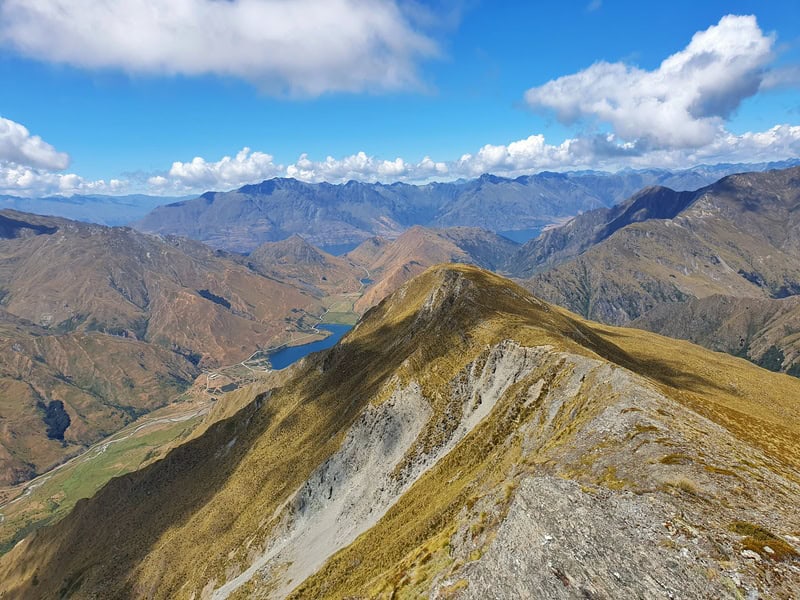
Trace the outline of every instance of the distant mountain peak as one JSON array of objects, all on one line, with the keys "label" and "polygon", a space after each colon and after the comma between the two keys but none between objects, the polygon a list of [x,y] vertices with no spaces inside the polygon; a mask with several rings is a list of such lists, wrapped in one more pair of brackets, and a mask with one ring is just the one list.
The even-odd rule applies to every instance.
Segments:
[{"label": "distant mountain peak", "polygon": [[484,183],[497,184],[509,181],[508,179],[503,177],[487,173],[483,173],[478,179],[479,182]]},{"label": "distant mountain peak", "polygon": [[298,234],[294,234],[287,238],[276,242],[266,242],[254,250],[250,255],[250,259],[258,262],[266,266],[273,263],[284,262],[308,265],[312,264],[323,265],[332,257],[308,242],[305,238]]}]

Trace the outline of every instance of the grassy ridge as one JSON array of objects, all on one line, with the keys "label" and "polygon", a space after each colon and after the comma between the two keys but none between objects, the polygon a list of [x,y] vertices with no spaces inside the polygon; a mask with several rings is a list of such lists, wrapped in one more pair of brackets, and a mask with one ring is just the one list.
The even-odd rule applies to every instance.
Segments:
[{"label": "grassy ridge", "polygon": [[[0,560],[0,579],[13,596],[66,592],[77,596],[187,598],[240,572],[269,538],[280,521],[280,509],[316,468],[339,447],[347,431],[367,405],[383,402],[397,386],[415,379],[432,405],[433,416],[418,441],[422,449],[440,444],[454,378],[471,362],[480,359],[488,347],[510,338],[525,346],[544,346],[624,367],[644,377],[686,416],[698,411],[728,428],[744,443],[762,450],[779,476],[800,470],[800,456],[794,442],[800,435],[797,411],[800,381],[759,369],[748,362],[645,332],[595,325],[538,300],[504,278],[470,267],[452,266],[431,269],[375,308],[333,350],[310,358],[279,391],[256,397],[254,402],[145,469],[114,480],[91,501],[79,503],[74,512],[50,529],[38,533]],[[541,454],[529,454],[516,432],[523,423],[539,424],[536,401],[528,406],[522,387],[510,389],[487,420],[411,488],[375,527],[333,558],[296,593],[300,596],[341,597],[346,593],[371,597],[423,589],[437,571],[452,567],[451,533],[467,525],[486,544],[494,524],[510,502],[517,480],[526,473],[554,471],[549,460],[570,452],[574,434],[593,416],[619,400],[613,393],[575,397],[557,413]],[[599,460],[587,482],[610,489],[626,489],[635,483],[624,467],[613,471]],[[542,365],[537,375],[548,385],[562,385],[571,374],[557,363]],[[631,437],[655,435],[648,425],[632,430]],[[668,493],[689,494],[693,486],[675,484]],[[662,420],[680,425],[681,419],[661,415]],[[661,469],[674,469],[682,466],[658,463]]]}]

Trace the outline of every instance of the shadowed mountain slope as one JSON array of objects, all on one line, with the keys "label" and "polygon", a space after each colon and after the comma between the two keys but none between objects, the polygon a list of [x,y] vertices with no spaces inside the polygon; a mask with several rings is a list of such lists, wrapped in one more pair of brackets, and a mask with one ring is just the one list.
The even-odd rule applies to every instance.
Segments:
[{"label": "shadowed mountain slope", "polygon": [[290,380],[144,470],[116,479],[55,526],[37,531],[0,560],[0,587],[6,598],[97,597],[208,598],[481,597],[654,597],[658,596],[727,597],[755,594],[788,598],[800,583],[797,550],[800,455],[797,445],[799,381],[693,345],[644,332],[594,324],[540,301],[511,282],[470,266],[443,266],[428,270],[377,305],[334,349],[307,357]]},{"label": "shadowed mountain slope", "polygon": [[675,338],[686,339],[714,350],[726,352],[747,358],[765,368],[775,371],[783,371],[800,377],[800,295],[782,299],[760,298],[737,298],[729,296],[710,296],[702,299],[692,299],[684,303],[666,303],[658,305],[631,323],[632,327],[642,328]]},{"label": "shadowed mountain slope", "polygon": [[575,217],[562,226],[550,228],[540,236],[524,244],[513,258],[508,261],[509,267],[517,277],[527,277],[579,255],[589,248],[603,241],[620,229],[633,223],[656,219],[670,219],[676,216],[697,198],[698,192],[676,192],[666,187],[648,187],[638,192],[629,199],[613,207],[594,210]]}]

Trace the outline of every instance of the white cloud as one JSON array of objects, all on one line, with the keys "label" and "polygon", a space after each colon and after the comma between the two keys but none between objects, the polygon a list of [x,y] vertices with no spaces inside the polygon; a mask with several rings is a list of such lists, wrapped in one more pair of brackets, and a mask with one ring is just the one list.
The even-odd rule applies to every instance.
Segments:
[{"label": "white cloud", "polygon": [[70,173],[64,174],[0,161],[0,194],[14,195],[30,197],[57,195],[90,194],[116,194],[126,192],[128,185],[126,181],[115,179],[109,181],[101,180],[88,180],[76,174]]},{"label": "white cloud", "polygon": [[337,160],[330,156],[323,161],[311,161],[305,153],[293,164],[286,167],[284,175],[308,182],[345,182],[349,180],[370,181],[418,181],[425,180],[433,176],[447,176],[448,168],[444,162],[436,162],[427,156],[417,163],[409,162],[399,157],[393,160],[383,160],[369,156],[364,152],[357,153]]},{"label": "white cloud", "polygon": [[287,165],[275,164],[271,155],[244,148],[234,157],[225,156],[218,161],[207,161],[199,156],[188,162],[174,162],[169,172],[152,176],[147,181],[149,186],[160,193],[170,192],[181,193],[211,190],[229,190],[275,177],[289,177],[310,183],[327,182],[344,182],[354,180],[374,182],[411,181],[421,181],[433,178],[448,178],[450,169],[446,163],[434,161],[427,156],[415,164],[399,157],[392,160],[384,160],[369,156],[364,151],[338,159],[329,156],[321,161],[312,161],[307,154],[302,154],[294,163]]},{"label": "white cloud", "polygon": [[316,162],[303,153],[294,163],[287,165],[276,164],[271,155],[244,149],[233,158],[227,156],[216,162],[209,162],[198,156],[189,162],[174,162],[169,172],[150,177],[148,181],[152,191],[184,194],[212,190],[229,190],[275,177],[289,177],[312,183],[324,182],[341,183],[351,180],[388,183],[399,181],[418,183],[476,177],[484,173],[512,177],[547,170],[605,169],[611,171],[626,167],[641,168],[687,168],[701,163],[738,162],[746,163],[776,161],[800,156],[800,126],[777,125],[766,131],[745,133],[739,136],[723,130],[712,142],[700,148],[684,149],[655,149],[619,139],[613,134],[570,138],[557,145],[548,144],[543,136],[538,134],[503,145],[488,144],[455,160],[435,161],[427,156],[416,163],[397,156],[394,160],[384,160],[361,152],[338,159],[331,156]]},{"label": "white cloud", "polygon": [[0,161],[31,167],[50,169],[65,169],[69,163],[69,156],[65,153],[56,151],[54,147],[43,140],[38,136],[32,136],[26,127],[14,121],[0,117]]},{"label": "white cloud", "polygon": [[91,181],[70,173],[65,174],[56,172],[68,167],[70,160],[69,155],[58,151],[39,136],[31,135],[28,129],[21,124],[6,118],[0,117],[0,194],[31,196],[39,196],[57,194],[71,195],[77,193],[117,193],[125,188],[126,184],[120,180],[102,181]]},{"label": "white cloud", "polygon": [[224,191],[276,177],[290,177],[310,183],[326,182],[341,183],[351,180],[389,183],[397,181],[420,183],[476,177],[484,173],[513,177],[548,170],[602,169],[612,171],[625,167],[682,169],[704,163],[735,162],[749,163],[774,161],[800,157],[800,125],[781,124],[761,132],[748,132],[738,135],[722,130],[714,140],[702,147],[686,149],[666,148],[655,149],[619,139],[613,134],[570,138],[558,144],[550,144],[539,134],[505,144],[487,144],[452,161],[436,161],[427,156],[417,162],[398,157],[392,160],[385,160],[360,152],[338,159],[331,156],[316,162],[303,153],[292,165],[277,164],[270,154],[243,149],[235,155],[211,162],[199,156],[187,162],[174,162],[169,170],[138,183],[130,180],[87,180],[75,174],[66,174],[0,162],[0,193],[30,196],[85,193],[113,194],[142,191],[164,195],[198,193],[210,190]]},{"label": "white cloud", "polygon": [[759,90],[773,56],[774,36],[763,34],[754,16],[727,15],[718,24],[695,34],[687,47],[664,60],[656,70],[649,71],[622,63],[599,62],[575,74],[564,76],[528,90],[524,97],[531,108],[551,110],[566,124],[587,118],[609,124],[617,135],[626,140],[640,140],[658,148],[697,148],[713,142],[721,133],[724,122],[745,98],[752,96]]},{"label": "white cloud", "polygon": [[436,43],[416,30],[395,0],[6,0],[0,3],[0,41],[28,57],[90,69],[105,68],[120,69],[130,73],[199,75],[210,74],[246,79],[269,92],[312,95],[333,91],[359,91],[367,89],[393,89],[417,85],[416,65],[419,60],[437,54]]},{"label": "white cloud", "polygon": [[652,152],[632,161],[634,165],[641,164],[648,166],[662,165],[668,169],[672,164],[679,166],[690,166],[703,163],[710,164],[722,162],[744,163],[767,162],[800,157],[800,126],[781,124],[762,132],[747,132],[738,136],[727,131],[722,133],[710,144],[688,152],[674,151]]},{"label": "white cloud", "polygon": [[[270,153],[244,148],[235,155],[211,161],[199,156],[187,162],[175,161],[167,171],[126,180],[91,181],[74,174],[55,172],[66,168],[70,158],[11,120],[0,118],[0,193],[31,195],[83,193],[120,193],[133,190],[180,194],[229,189],[275,177],[291,177],[308,182],[424,182],[477,176],[483,173],[514,176],[548,170],[643,168],[685,168],[707,162],[763,162],[800,156],[800,125],[778,124],[765,131],[734,134],[725,128],[726,121],[744,99],[762,90],[799,85],[797,66],[770,69],[774,37],[763,34],[754,17],[726,16],[716,25],[695,34],[688,46],[649,71],[620,63],[601,63],[527,91],[526,98],[531,106],[554,111],[565,122],[594,120],[611,126],[612,133],[576,136],[552,145],[539,133],[505,144],[488,144],[450,160],[394,158],[386,159],[363,152],[315,160],[303,153],[291,164],[278,164]],[[35,32],[26,53],[65,51],[52,59],[81,64],[79,59],[141,71],[230,73],[262,83],[280,81],[289,90],[316,93],[330,89],[355,89],[371,84],[390,86],[389,80],[371,76],[372,61],[351,81],[338,75],[351,58],[361,62],[363,52],[387,45],[397,51],[378,53],[381,68],[398,59],[407,68],[396,82],[413,79],[413,58],[431,49],[429,42],[412,32],[394,1],[382,0],[368,5],[360,0],[296,0],[287,3],[276,0],[78,0],[0,0],[0,34]],[[329,72],[301,53],[296,36],[308,38],[310,56],[331,51]],[[131,17],[128,38],[113,23],[109,30],[100,27],[102,19]],[[332,5],[350,12],[343,31],[336,31]],[[282,26],[254,27],[267,15],[286,17]],[[307,22],[296,24],[298,7],[318,9]],[[118,34],[124,39],[106,55],[98,51]],[[383,23],[371,37],[364,32],[371,18]],[[224,32],[218,32],[217,26],[242,36],[241,48]],[[98,30],[98,41],[88,35],[77,43],[86,27]],[[64,32],[40,29],[54,19]],[[337,44],[351,45],[356,38],[357,48],[336,53]],[[84,10],[85,22],[72,16],[91,4],[96,10]],[[293,60],[299,79],[283,68]],[[97,56],[87,51],[87,44],[97,44]],[[19,48],[27,36],[12,39]],[[187,31],[186,17],[198,31]],[[187,35],[185,48],[175,40]],[[283,49],[278,53],[263,51],[266,47]],[[52,33],[46,43],[37,36]],[[223,39],[209,41],[219,33]],[[9,14],[15,19],[1,22]],[[297,24],[297,32],[286,33]]]},{"label": "white cloud", "polygon": [[244,184],[263,180],[281,174],[282,168],[274,164],[272,156],[261,152],[253,152],[248,148],[244,148],[233,157],[227,156],[215,162],[208,162],[201,157],[195,157],[191,162],[174,162],[167,175],[159,175],[149,178],[148,183],[156,188],[193,189],[230,189]]}]

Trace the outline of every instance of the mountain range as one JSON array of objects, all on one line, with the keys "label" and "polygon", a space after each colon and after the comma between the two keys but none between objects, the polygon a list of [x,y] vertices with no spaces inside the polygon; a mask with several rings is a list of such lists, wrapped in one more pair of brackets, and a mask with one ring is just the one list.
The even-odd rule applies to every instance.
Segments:
[{"label": "mountain range", "polygon": [[353,308],[360,314],[427,267],[444,262],[472,264],[511,276],[540,296],[587,317],[611,324],[637,326],[742,356],[771,369],[795,373],[800,369],[800,338],[795,296],[800,290],[800,265],[798,249],[798,168],[730,176],[695,191],[678,192],[661,186],[645,188],[614,207],[588,211],[522,245],[484,229],[459,227],[435,229],[413,226],[394,239],[372,237],[340,258],[328,255],[296,235],[290,241],[267,243],[250,256],[258,256],[268,248],[294,247],[293,257],[269,255],[260,262],[289,266],[308,276],[307,256],[316,255],[316,284],[338,263],[337,280],[351,282],[365,272],[369,282]]},{"label": "mountain range", "polygon": [[202,368],[234,363],[298,330],[305,310],[318,315],[323,309],[318,299],[293,285],[260,275],[230,257],[191,240],[149,236],[127,228],[116,228],[0,210],[0,348],[0,415],[0,484],[15,483],[39,474],[146,412],[170,402],[194,380]]},{"label": "mountain range", "polygon": [[664,333],[678,334],[718,349],[732,350],[759,362],[766,352],[779,357],[778,370],[794,369],[800,355],[793,301],[777,302],[800,292],[800,170],[796,168],[733,175],[693,192],[676,192],[662,187],[647,188],[617,207],[586,213],[522,246],[506,267],[537,294],[591,319],[619,325],[632,323]]},{"label": "mountain range", "polygon": [[9,209],[41,215],[46,215],[111,226],[121,226],[142,218],[149,212],[158,206],[190,198],[186,197],[158,196],[135,194],[118,196],[104,195],[86,195],[76,194],[71,196],[49,196],[32,198],[7,195],[0,195],[0,209]]},{"label": "mountain range", "polygon": [[[797,167],[760,173],[736,174],[694,191],[679,192],[660,186],[647,187],[615,206],[587,211],[521,245],[480,228],[430,229],[414,225],[394,239],[372,237],[339,259],[328,255],[328,264],[338,259],[349,265],[344,280],[351,282],[361,268],[371,281],[355,304],[355,312],[363,312],[415,275],[440,262],[468,263],[512,276],[540,296],[589,318],[616,325],[631,324],[747,358],[770,369],[796,373],[800,367],[800,332],[794,295],[800,291],[800,256],[797,239],[800,171]],[[293,241],[310,253],[311,243],[295,236]]]},{"label": "mountain range", "polygon": [[180,235],[201,241],[215,247],[237,252],[250,252],[263,242],[281,240],[298,233],[313,244],[336,254],[341,253],[374,236],[393,238],[415,224],[439,229],[457,226],[478,227],[506,234],[520,241],[533,237],[543,228],[590,209],[613,206],[645,186],[658,184],[688,190],[708,184],[729,173],[763,170],[791,165],[798,161],[780,163],[702,166],[683,171],[651,170],[626,170],[615,173],[598,172],[544,173],[511,179],[488,175],[472,180],[421,185],[350,182],[341,185],[305,183],[294,179],[276,178],[228,192],[208,192],[197,198],[159,207],[132,225],[145,232]]},{"label": "mountain range", "polygon": [[[729,175],[686,191],[648,183],[616,203],[598,198],[618,193],[642,174],[547,174],[514,180],[495,178],[426,186],[314,185],[278,179],[228,194],[212,194],[162,209],[165,228],[173,209],[199,239],[216,218],[228,250],[162,231],[156,234],[0,210],[0,480],[15,484],[45,471],[146,413],[175,401],[193,380],[198,393],[223,371],[241,369],[253,384],[213,399],[203,424],[167,441],[155,458],[135,461],[90,498],[41,521],[3,532],[10,552],[0,558],[0,598],[337,598],[632,597],[790,597],[800,585],[800,554],[798,416],[800,345],[800,166]],[[252,352],[321,335],[317,323],[358,323],[338,344],[279,372],[248,365]],[[521,244],[497,232],[523,206],[552,220],[538,236]],[[581,197],[571,217],[524,196],[535,189],[543,199],[565,185]],[[545,224],[517,218],[518,232]],[[437,208],[433,198],[447,188],[450,200]],[[682,173],[685,183],[714,171]]]},{"label": "mountain range", "polygon": [[740,359],[646,332],[592,323],[538,299],[511,282],[471,266],[444,266],[427,270],[373,308],[336,347],[303,360],[282,387],[255,396],[247,406],[143,470],[114,479],[57,524],[35,532],[0,559],[0,581],[6,598],[163,598],[520,597],[790,597],[800,585],[797,550],[800,455],[797,448],[799,379],[769,372]]}]

